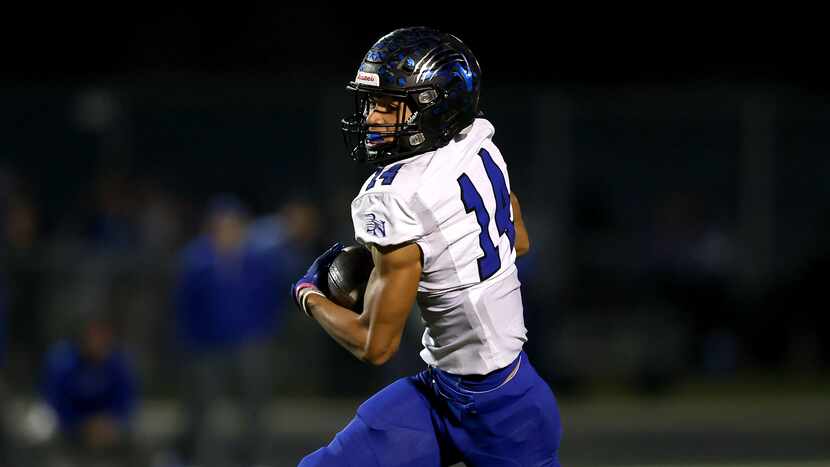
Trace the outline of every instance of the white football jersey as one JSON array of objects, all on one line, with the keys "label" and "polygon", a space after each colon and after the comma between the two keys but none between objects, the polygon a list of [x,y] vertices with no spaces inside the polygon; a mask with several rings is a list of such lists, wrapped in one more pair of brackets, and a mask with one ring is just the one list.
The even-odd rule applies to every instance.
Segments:
[{"label": "white football jersey", "polygon": [[364,184],[351,205],[356,240],[362,244],[395,245],[411,242],[419,246],[423,255],[423,269],[418,288],[417,300],[426,324],[421,355],[426,363],[455,374],[484,374],[506,366],[516,358],[526,340],[520,285],[515,264],[515,232],[506,163],[492,139],[495,130],[489,121],[479,118],[466,130],[447,145],[437,150],[392,163],[377,170]]}]

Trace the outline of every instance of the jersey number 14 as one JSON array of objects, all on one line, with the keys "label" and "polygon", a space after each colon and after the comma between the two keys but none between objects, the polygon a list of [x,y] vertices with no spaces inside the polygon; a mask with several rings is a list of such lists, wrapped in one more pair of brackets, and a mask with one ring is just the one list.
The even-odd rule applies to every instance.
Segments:
[{"label": "jersey number 14", "polygon": [[[489,234],[489,228],[491,217],[479,192],[466,174],[462,174],[457,180],[460,187],[462,201],[467,213],[475,212],[476,219],[481,229],[479,236],[479,243],[484,255],[477,260],[480,279],[485,280],[489,278],[499,270],[501,266],[499,251]],[[515,246],[515,227],[511,215],[511,201],[504,175],[492,158],[488,151],[482,148],[479,152],[484,168],[492,187],[496,203],[496,208],[493,216],[499,237],[507,235],[511,250]]]}]

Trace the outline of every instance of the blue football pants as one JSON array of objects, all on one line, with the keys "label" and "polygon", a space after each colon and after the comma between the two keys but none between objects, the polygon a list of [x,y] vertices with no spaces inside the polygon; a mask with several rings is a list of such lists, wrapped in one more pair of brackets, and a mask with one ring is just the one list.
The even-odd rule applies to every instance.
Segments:
[{"label": "blue football pants", "polygon": [[482,378],[456,376],[431,367],[414,376],[403,378],[388,386],[363,403],[350,423],[326,446],[309,455],[300,462],[300,467],[326,466],[373,467],[416,467],[447,466],[463,461],[468,467],[501,466],[532,466],[559,467],[558,450],[562,431],[557,403],[551,389],[530,364],[526,354],[522,352],[513,363]]}]

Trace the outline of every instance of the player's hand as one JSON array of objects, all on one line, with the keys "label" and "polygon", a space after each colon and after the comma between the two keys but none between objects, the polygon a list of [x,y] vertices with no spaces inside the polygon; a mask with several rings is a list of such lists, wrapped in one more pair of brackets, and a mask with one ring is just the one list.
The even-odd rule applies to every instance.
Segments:
[{"label": "player's hand", "polygon": [[323,283],[327,277],[328,270],[331,264],[344,247],[340,242],[336,242],[313,262],[305,274],[296,282],[292,285],[291,289],[292,297],[299,308],[305,313],[310,316],[306,308],[305,304],[308,294],[313,293],[323,296],[325,296],[320,290]]}]

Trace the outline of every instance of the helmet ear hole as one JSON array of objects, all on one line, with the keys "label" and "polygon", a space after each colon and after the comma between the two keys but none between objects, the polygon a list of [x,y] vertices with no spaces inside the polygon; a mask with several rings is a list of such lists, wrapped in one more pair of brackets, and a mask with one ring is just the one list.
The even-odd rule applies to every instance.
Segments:
[{"label": "helmet ear hole", "polygon": [[418,96],[418,102],[423,105],[427,105],[433,103],[437,99],[438,95],[437,91],[433,89],[429,89],[420,93]]},{"label": "helmet ear hole", "polygon": [[409,137],[409,142],[412,147],[417,146],[425,142],[425,138],[423,134],[424,133],[417,133]]}]

